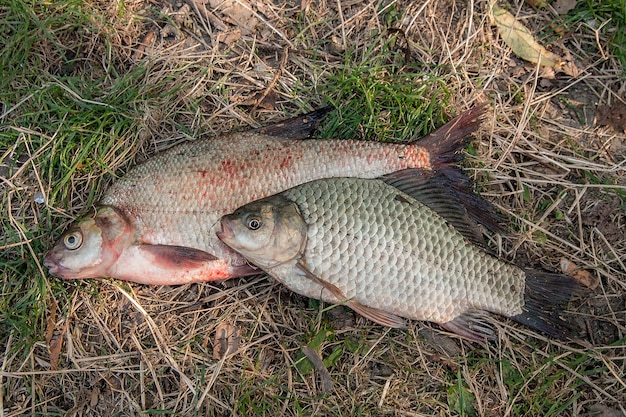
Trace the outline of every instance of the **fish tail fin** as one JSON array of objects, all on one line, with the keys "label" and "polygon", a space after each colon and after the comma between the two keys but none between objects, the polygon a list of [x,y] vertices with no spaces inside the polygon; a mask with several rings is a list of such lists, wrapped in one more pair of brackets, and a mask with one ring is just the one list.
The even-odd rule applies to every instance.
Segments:
[{"label": "fish tail fin", "polygon": [[552,337],[560,339],[575,339],[578,330],[574,324],[565,320],[561,316],[565,311],[562,306],[573,297],[583,295],[588,292],[588,288],[575,279],[569,276],[530,269],[526,269],[525,303],[521,314],[511,317],[515,321],[542,332]]},{"label": "fish tail fin", "polygon": [[463,156],[460,152],[466,145],[468,141],[468,137],[477,130],[484,117],[487,107],[484,103],[476,106],[456,117],[426,136],[411,142],[425,148],[429,151],[432,165],[435,169],[440,167],[458,162],[462,160]]},{"label": "fish tail fin", "polygon": [[330,111],[334,109],[332,106],[326,106],[308,113],[299,115],[282,121],[278,123],[257,129],[256,132],[269,136],[278,137],[286,139],[299,140],[308,138],[317,128],[320,122],[327,116]]}]

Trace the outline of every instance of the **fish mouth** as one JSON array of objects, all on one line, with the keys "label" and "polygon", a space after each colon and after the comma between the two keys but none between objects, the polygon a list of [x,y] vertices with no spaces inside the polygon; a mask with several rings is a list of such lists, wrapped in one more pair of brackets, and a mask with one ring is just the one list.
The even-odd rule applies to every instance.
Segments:
[{"label": "fish mouth", "polygon": [[68,274],[69,270],[58,264],[53,255],[52,252],[48,252],[44,258],[43,265],[47,268],[50,275],[61,278],[65,279],[69,279]]},{"label": "fish mouth", "polygon": [[222,217],[220,224],[222,226],[220,231],[216,232],[217,237],[224,242],[231,241],[235,236],[232,228],[232,224],[231,219],[227,216]]},{"label": "fish mouth", "polygon": [[49,273],[54,276],[60,276],[59,271],[60,267],[59,266],[55,261],[51,252],[48,252],[45,256],[44,258],[43,265],[48,268]]}]

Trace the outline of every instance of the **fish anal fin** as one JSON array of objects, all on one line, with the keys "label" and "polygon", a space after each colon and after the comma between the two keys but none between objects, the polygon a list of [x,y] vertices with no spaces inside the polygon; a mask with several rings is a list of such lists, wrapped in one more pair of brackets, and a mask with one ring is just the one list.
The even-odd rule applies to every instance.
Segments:
[{"label": "fish anal fin", "polygon": [[165,269],[188,268],[197,268],[206,262],[218,260],[218,258],[207,252],[198,249],[180,246],[168,245],[152,245],[146,244],[140,246],[139,250],[152,256],[155,265]]},{"label": "fish anal fin", "polygon": [[450,321],[443,323],[437,323],[442,327],[454,333],[473,341],[482,341],[495,339],[496,335],[493,325],[487,322],[489,315],[485,312],[477,310],[472,310],[461,315]]},{"label": "fish anal fin", "polygon": [[364,305],[352,299],[348,299],[340,289],[333,284],[321,279],[311,272],[303,260],[299,260],[296,265],[304,272],[305,276],[325,288],[336,298],[359,314],[376,323],[385,326],[395,328],[400,328],[404,329],[408,327],[406,320],[394,314],[375,308]]}]

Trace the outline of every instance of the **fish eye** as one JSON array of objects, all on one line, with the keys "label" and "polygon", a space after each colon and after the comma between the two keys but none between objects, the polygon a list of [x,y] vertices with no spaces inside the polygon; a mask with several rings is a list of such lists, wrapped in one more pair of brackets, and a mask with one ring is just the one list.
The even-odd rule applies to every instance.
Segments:
[{"label": "fish eye", "polygon": [[257,230],[261,227],[262,223],[260,218],[258,217],[249,217],[247,220],[247,225],[248,229],[253,230]]},{"label": "fish eye", "polygon": [[79,231],[75,231],[70,233],[69,233],[65,236],[63,241],[66,248],[70,250],[74,250],[79,248],[82,244],[83,239],[82,237],[82,233]]}]

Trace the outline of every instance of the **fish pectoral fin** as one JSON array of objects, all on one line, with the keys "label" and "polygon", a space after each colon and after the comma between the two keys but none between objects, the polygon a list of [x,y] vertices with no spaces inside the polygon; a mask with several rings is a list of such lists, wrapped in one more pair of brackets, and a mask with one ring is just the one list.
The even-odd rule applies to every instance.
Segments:
[{"label": "fish pectoral fin", "polygon": [[495,339],[496,335],[495,330],[492,324],[488,322],[490,317],[488,313],[480,310],[470,310],[450,321],[438,324],[445,329],[471,340],[478,341],[484,341],[487,339]]},{"label": "fish pectoral fin", "polygon": [[304,272],[305,276],[325,288],[336,298],[359,314],[376,323],[385,326],[395,328],[400,328],[404,329],[408,327],[406,320],[394,314],[375,308],[367,306],[351,299],[348,299],[340,289],[333,284],[321,279],[311,272],[302,259],[297,262],[297,266]]},{"label": "fish pectoral fin", "polygon": [[304,274],[307,278],[329,290],[334,296],[340,300],[346,300],[346,298],[341,290],[335,285],[323,280],[313,273],[309,269],[304,260],[299,259],[296,264],[296,265]]},{"label": "fish pectoral fin", "polygon": [[158,266],[165,269],[188,268],[196,268],[209,261],[217,260],[218,258],[207,252],[197,249],[182,246],[164,245],[152,245],[147,244],[139,246],[140,252],[145,252],[152,256],[154,263]]},{"label": "fish pectoral fin", "polygon": [[361,315],[374,322],[381,325],[394,328],[405,329],[408,327],[407,321],[397,315],[375,308],[367,306],[353,300],[348,300],[345,304]]}]

